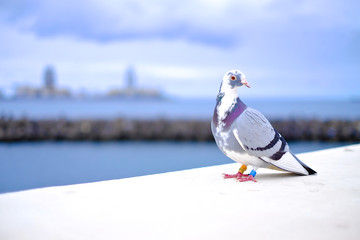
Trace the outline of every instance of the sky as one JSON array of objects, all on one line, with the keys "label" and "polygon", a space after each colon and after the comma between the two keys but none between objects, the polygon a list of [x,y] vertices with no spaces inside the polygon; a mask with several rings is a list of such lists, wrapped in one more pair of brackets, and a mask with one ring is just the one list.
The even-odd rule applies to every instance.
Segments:
[{"label": "sky", "polygon": [[324,97],[337,98],[360,97],[360,2],[356,0],[300,0],[296,1],[274,0],[191,0],[175,1],[155,0],[151,1],[141,0],[64,0],[60,1],[48,0],[0,0],[0,91],[10,95],[14,88],[21,85],[41,86],[44,68],[49,65],[55,68],[58,85],[76,91],[86,91],[90,93],[101,93],[113,88],[123,87],[126,69],[130,66],[134,67],[138,86],[158,88],[170,95],[179,97],[204,98],[216,97],[222,77],[229,70],[238,69],[244,73],[252,88],[239,90],[239,94],[248,97]]}]

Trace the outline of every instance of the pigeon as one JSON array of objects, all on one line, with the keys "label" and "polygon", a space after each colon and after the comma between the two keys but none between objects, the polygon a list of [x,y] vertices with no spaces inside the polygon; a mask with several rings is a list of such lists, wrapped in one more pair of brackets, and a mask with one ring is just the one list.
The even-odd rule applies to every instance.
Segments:
[{"label": "pigeon", "polygon": [[[218,147],[226,156],[242,165],[236,174],[223,174],[224,178],[234,178],[241,182],[252,181],[256,182],[255,176],[258,168],[266,168],[294,173],[298,175],[311,175],[317,173],[301,161],[291,152],[288,144],[278,131],[275,130],[271,124],[262,113],[248,106],[240,100],[238,93],[238,87],[245,86],[250,88],[250,84],[247,81],[244,74],[238,70],[233,70],[228,72],[224,75],[216,101],[213,117],[211,123],[211,130]],[[252,166],[252,171],[248,174],[243,174],[247,170],[247,166]]]}]

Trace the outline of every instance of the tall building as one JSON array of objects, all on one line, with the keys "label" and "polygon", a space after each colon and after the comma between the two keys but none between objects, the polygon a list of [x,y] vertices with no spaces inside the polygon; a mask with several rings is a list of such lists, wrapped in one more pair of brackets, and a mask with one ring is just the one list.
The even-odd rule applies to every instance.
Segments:
[{"label": "tall building", "polygon": [[51,66],[47,66],[45,69],[44,74],[44,78],[43,76],[44,81],[44,85],[45,89],[52,91],[55,90],[55,72],[53,67]]},{"label": "tall building", "polygon": [[135,74],[134,70],[131,66],[127,69],[125,79],[127,87],[126,85],[126,87],[129,89],[134,89],[135,87]]},{"label": "tall building", "polygon": [[134,68],[130,66],[126,69],[124,77],[125,83],[125,87],[121,89],[110,89],[107,94],[108,97],[123,97],[133,99],[137,98],[138,99],[144,98],[151,99],[161,99],[163,98],[163,94],[157,89],[145,88],[141,87],[137,87],[135,81],[136,79],[135,72]]}]

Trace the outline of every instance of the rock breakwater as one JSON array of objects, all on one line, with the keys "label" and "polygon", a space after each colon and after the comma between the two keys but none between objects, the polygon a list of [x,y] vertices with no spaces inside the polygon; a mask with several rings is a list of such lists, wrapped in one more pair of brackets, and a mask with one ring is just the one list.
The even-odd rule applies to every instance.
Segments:
[{"label": "rock breakwater", "polygon": [[[196,120],[170,120],[166,119],[148,120],[132,120],[126,119],[104,120],[91,120],[87,119],[81,120],[56,119],[50,120],[13,119],[2,117],[0,120],[0,142],[28,141],[42,141],[46,140],[59,141],[65,140],[74,141],[102,141],[125,140],[162,140],[185,141],[214,141],[210,129],[210,121]],[[336,141],[360,141],[360,120],[352,121],[331,121],[309,120],[273,120],[272,124],[288,141],[303,140]]]}]

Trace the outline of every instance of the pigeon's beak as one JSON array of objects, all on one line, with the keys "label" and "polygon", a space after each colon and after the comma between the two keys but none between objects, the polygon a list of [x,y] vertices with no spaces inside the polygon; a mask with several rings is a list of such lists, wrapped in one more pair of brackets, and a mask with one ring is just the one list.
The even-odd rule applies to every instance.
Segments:
[{"label": "pigeon's beak", "polygon": [[245,78],[242,78],[241,81],[242,84],[249,88],[252,87],[250,85]]}]

